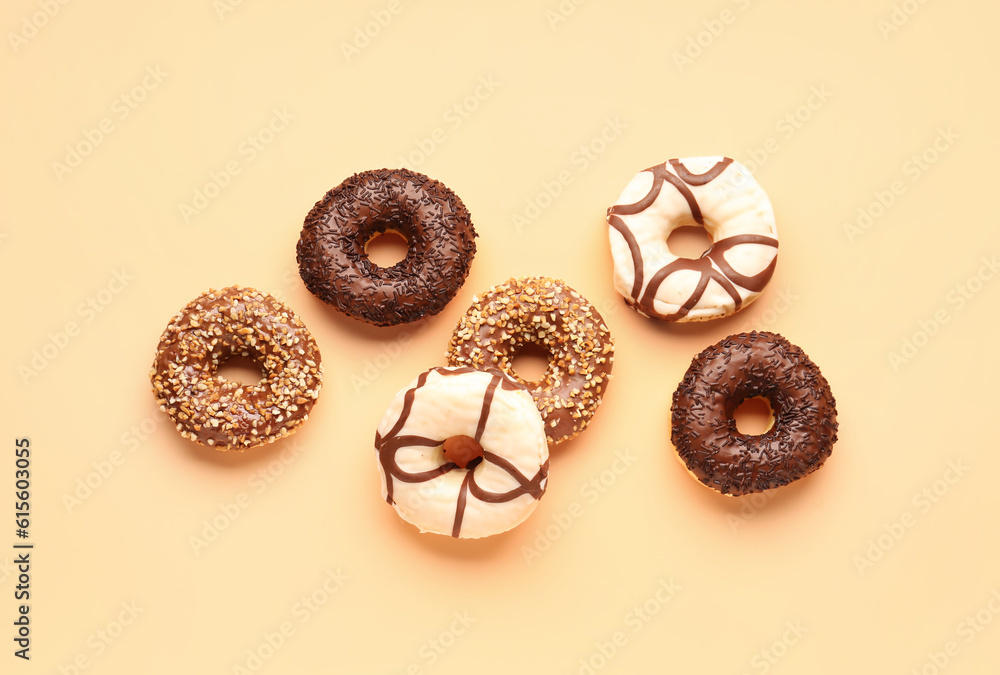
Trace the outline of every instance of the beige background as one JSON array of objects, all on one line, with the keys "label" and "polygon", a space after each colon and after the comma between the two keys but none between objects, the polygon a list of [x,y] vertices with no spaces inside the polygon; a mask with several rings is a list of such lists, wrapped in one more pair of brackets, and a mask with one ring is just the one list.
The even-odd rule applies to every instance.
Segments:
[{"label": "beige background", "polygon": [[[994,340],[1000,284],[989,261],[998,255],[996,37],[1000,9],[985,1],[805,3],[753,0],[711,2],[460,2],[266,3],[261,0],[152,3],[9,0],[0,12],[2,83],[6,96],[0,210],[0,267],[7,296],[3,352],[3,490],[13,492],[13,441],[27,435],[33,447],[32,661],[13,658],[13,495],[0,497],[0,607],[3,672],[170,673],[641,673],[984,673],[1000,663],[1000,593]],[[616,377],[592,427],[578,440],[554,449],[550,488],[532,518],[510,534],[472,543],[416,533],[381,500],[372,447],[374,429],[392,395],[423,369],[441,363],[450,331],[477,291],[524,273],[561,277],[601,307],[617,341]],[[730,319],[697,326],[660,326],[623,307],[612,287],[604,212],[635,171],[675,156],[728,154],[750,165],[774,202],[782,243],[778,272],[758,303]],[[301,315],[322,348],[328,377],[312,418],[293,439],[243,455],[216,455],[179,438],[155,407],[146,375],[159,334],[173,313],[206,288],[249,284],[283,297]],[[304,216],[321,195],[356,170],[404,164],[444,181],[466,201],[481,237],[469,280],[443,314],[414,326],[378,331],[334,313],[307,292],[295,274],[294,247]],[[732,500],[703,489],[681,467],[669,442],[669,397],[695,353],[725,335],[751,328],[774,329],[801,346],[822,367],[838,400],[841,439],[821,472],[764,498]]]}]

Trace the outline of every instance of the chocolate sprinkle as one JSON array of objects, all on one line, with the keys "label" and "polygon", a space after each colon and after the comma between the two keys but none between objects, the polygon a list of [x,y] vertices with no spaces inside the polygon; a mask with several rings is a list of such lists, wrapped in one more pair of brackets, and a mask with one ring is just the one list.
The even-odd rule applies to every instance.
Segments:
[{"label": "chocolate sprinkle", "polygon": [[[296,250],[300,275],[310,292],[342,312],[376,326],[387,326],[410,322],[439,313],[463,285],[476,249],[476,233],[465,205],[458,196],[443,184],[422,174],[405,169],[378,169],[355,174],[327,193],[307,215]],[[372,237],[387,231],[397,232],[408,241],[406,258],[391,267],[383,268],[372,262],[365,251]]]},{"label": "chocolate sprinkle", "polygon": [[[818,469],[830,455],[837,438],[836,402],[823,375],[802,349],[775,333],[757,331],[730,336],[704,350],[695,357],[673,396],[672,415],[672,442],[689,471],[702,483],[723,493],[737,496],[766,490],[790,483]],[[734,412],[746,399],[763,396],[770,404],[775,418],[772,428],[762,435],[744,435],[735,428]]]}]

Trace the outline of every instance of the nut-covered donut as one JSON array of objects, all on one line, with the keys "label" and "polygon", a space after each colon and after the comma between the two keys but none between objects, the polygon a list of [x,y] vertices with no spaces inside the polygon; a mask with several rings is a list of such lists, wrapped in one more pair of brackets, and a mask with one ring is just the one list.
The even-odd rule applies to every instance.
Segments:
[{"label": "nut-covered donut", "polygon": [[[297,258],[301,278],[313,294],[344,313],[377,326],[387,326],[410,322],[438,313],[455,295],[466,279],[476,248],[476,233],[465,205],[458,196],[443,184],[424,175],[405,169],[378,169],[355,174],[327,193],[307,215],[297,246]],[[408,241],[408,250],[405,258],[391,267],[383,268],[372,262],[366,253],[369,242],[383,232],[396,232]]]},{"label": "nut-covered donut", "polygon": [[[450,365],[499,370],[528,389],[542,414],[549,443],[558,443],[575,437],[588,425],[601,402],[611,376],[614,353],[614,341],[602,317],[589,301],[562,281],[543,277],[510,278],[473,300],[473,304],[460,321],[450,341],[447,357]],[[512,359],[527,343],[534,343],[548,352],[549,360],[545,374],[540,381],[526,381],[513,370]]]},{"label": "nut-covered donut", "polygon": [[[631,180],[607,215],[615,285],[628,304],[645,316],[675,322],[704,321],[729,315],[756,300],[773,274],[777,258],[778,238],[773,210],[766,193],[743,165],[723,156],[674,159],[640,172]],[[701,224],[713,241],[711,247],[698,259],[682,258],[671,253],[666,240],[676,228]]]},{"label": "nut-covered donut", "polygon": [[382,478],[382,495],[403,519],[424,531],[464,538],[479,538],[507,531],[524,521],[535,508],[546,487],[549,465],[549,456],[541,418],[528,392],[505,376],[471,369],[436,367],[424,372],[394,398],[379,424],[375,439],[378,469]]},{"label": "nut-covered donut", "polygon": [[[272,296],[248,287],[233,286],[217,291],[212,289],[190,302],[173,317],[161,336],[150,375],[154,393],[160,408],[170,417],[184,438],[221,450],[241,450],[276,440],[292,432],[307,419],[321,388],[323,367],[317,346],[308,330],[295,313]],[[243,357],[256,361],[265,376],[258,384],[244,385],[217,375],[218,367],[232,357]]]},{"label": "nut-covered donut", "polygon": [[[724,494],[739,496],[785,485],[818,469],[830,455],[837,436],[836,403],[829,386],[819,369],[800,348],[779,335],[767,332],[751,332],[730,336],[704,350],[695,357],[673,396],[672,415],[672,442],[688,470],[702,483]],[[774,420],[772,428],[760,435],[741,434],[736,427],[733,413],[742,402],[760,396],[770,404]]]}]

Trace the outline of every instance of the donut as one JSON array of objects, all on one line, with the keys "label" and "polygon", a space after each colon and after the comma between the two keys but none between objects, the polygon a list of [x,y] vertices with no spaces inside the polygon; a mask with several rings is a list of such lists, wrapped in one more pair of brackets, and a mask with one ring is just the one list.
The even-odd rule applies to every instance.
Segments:
[{"label": "donut", "polygon": [[[752,303],[765,288],[775,269],[778,241],[773,209],[766,194],[744,165],[725,157],[698,157],[670,160],[636,174],[607,213],[615,287],[629,305],[647,317],[674,322],[703,321],[727,316]],[[699,259],[682,258],[671,253],[666,241],[675,228],[702,225],[713,243]]]},{"label": "donut", "polygon": [[527,391],[500,373],[489,373],[468,368],[435,367],[419,375],[411,384],[397,394],[378,425],[375,442],[378,469],[382,479],[382,495],[402,519],[425,531],[461,538],[479,538],[507,531],[524,521],[536,507],[545,490],[549,467],[549,456],[541,417]]},{"label": "donut", "polygon": [[[161,410],[167,414],[183,437],[218,450],[242,450],[274,441],[293,432],[307,419],[321,389],[323,369],[319,350],[309,331],[293,311],[270,295],[248,287],[232,286],[217,291],[210,290],[191,301],[174,316],[162,333],[150,373],[153,392]],[[255,385],[244,385],[217,375],[218,367],[232,357],[243,357],[254,360],[263,371],[264,378]]]},{"label": "donut", "polygon": [[[600,405],[611,375],[614,355],[614,341],[601,315],[583,296],[560,280],[542,277],[510,278],[473,300],[473,304],[459,322],[450,341],[447,354],[449,365],[499,371],[525,387],[533,397],[544,420],[548,442],[554,444],[571,439],[584,430]],[[511,360],[528,342],[538,345],[549,353],[549,360],[545,374],[540,381],[528,381],[516,374]]]},{"label": "donut", "polygon": [[[825,378],[801,348],[775,333],[754,331],[730,336],[707,348],[695,357],[673,395],[671,438],[679,457],[693,476],[706,485],[724,494],[738,496],[778,487],[797,480],[818,469],[831,454],[838,428],[835,399]],[[736,427],[733,413],[742,402],[761,396],[771,405],[773,426],[761,435],[741,434]]]},{"label": "donut", "polygon": [[[355,174],[328,192],[307,215],[297,246],[297,260],[301,278],[310,292],[339,311],[376,326],[388,326],[411,322],[440,312],[465,282],[476,248],[476,233],[465,205],[457,195],[439,181],[406,169],[378,169]],[[366,252],[369,242],[383,232],[393,232],[408,240],[408,250],[405,258],[391,267],[383,268],[372,262]]]}]

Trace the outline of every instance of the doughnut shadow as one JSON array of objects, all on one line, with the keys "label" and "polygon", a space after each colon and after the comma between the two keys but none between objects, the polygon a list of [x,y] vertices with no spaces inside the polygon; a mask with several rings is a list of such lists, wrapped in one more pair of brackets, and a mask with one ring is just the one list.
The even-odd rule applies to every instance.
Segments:
[{"label": "doughnut shadow", "polygon": [[673,462],[668,462],[668,470],[672,476],[682,476],[677,479],[678,488],[686,492],[678,501],[697,500],[706,508],[718,514],[720,518],[727,519],[736,530],[754,520],[764,522],[789,510],[799,508],[806,494],[811,488],[810,483],[817,478],[813,474],[786,485],[761,492],[740,496],[723,494],[701,483],[684,465],[673,446],[668,444],[670,452],[677,461],[675,466]]},{"label": "doughnut shadow", "polygon": [[[393,517],[394,525],[399,531],[400,536],[405,536],[429,553],[442,558],[453,560],[495,562],[505,550],[516,550],[518,543],[517,530],[527,526],[531,519],[519,526],[505,532],[475,539],[464,539],[451,537],[446,535],[420,532],[417,528],[397,517]],[[396,536],[396,533],[385,532],[385,536]]]},{"label": "doughnut shadow", "polygon": [[306,448],[301,438],[296,438],[296,433],[286,436],[271,443],[241,451],[237,450],[222,451],[187,440],[175,433],[168,433],[171,445],[176,446],[178,454],[183,454],[195,461],[225,470],[236,469],[244,469],[264,466],[273,461],[281,461],[282,453],[291,452],[292,456],[296,456]]},{"label": "doughnut shadow", "polygon": [[[412,337],[426,331],[440,318],[441,314],[424,317],[413,322],[391,326],[380,327],[357,320],[337,310],[310,293],[305,293],[300,303],[308,303],[318,314],[322,314],[321,320],[333,324],[340,330],[353,339],[378,343],[406,342]],[[308,294],[308,301],[304,296]]]}]

